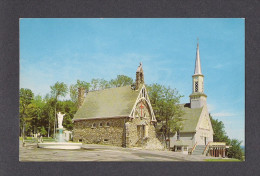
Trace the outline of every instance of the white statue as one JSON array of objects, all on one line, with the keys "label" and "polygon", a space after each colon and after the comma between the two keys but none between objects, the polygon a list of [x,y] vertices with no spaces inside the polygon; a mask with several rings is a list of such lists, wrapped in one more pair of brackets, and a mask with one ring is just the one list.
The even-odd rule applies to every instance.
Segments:
[{"label": "white statue", "polygon": [[63,120],[63,118],[65,115],[66,114],[61,114],[61,112],[60,112],[56,115],[58,115],[58,128],[62,129],[63,128],[62,124]]}]

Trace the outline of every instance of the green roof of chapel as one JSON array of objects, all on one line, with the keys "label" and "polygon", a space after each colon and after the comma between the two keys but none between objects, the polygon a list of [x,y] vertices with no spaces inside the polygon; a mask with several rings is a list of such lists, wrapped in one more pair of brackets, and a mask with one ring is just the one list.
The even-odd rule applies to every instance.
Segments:
[{"label": "green roof of chapel", "polygon": [[124,116],[128,117],[129,116],[137,98],[139,93],[139,91],[134,90],[129,86],[125,86],[123,87],[112,88],[96,91],[92,91],[88,92],[81,107],[78,110],[74,116],[74,120],[79,119],[85,119],[102,118],[113,117]]},{"label": "green roof of chapel", "polygon": [[184,111],[184,115],[181,118],[183,119],[182,124],[183,122],[183,129],[179,131],[182,132],[195,132],[196,130],[197,125],[201,114],[202,112],[202,108],[190,108],[190,104],[188,103],[184,104],[180,104],[180,107],[181,105]]}]

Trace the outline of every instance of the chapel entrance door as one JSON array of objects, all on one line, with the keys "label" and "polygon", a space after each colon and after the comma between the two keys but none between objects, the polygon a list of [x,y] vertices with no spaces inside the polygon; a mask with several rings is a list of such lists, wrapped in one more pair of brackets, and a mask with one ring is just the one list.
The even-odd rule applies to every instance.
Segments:
[{"label": "chapel entrance door", "polygon": [[137,132],[138,138],[139,140],[143,140],[145,133],[145,126],[143,125],[138,125],[137,128]]}]

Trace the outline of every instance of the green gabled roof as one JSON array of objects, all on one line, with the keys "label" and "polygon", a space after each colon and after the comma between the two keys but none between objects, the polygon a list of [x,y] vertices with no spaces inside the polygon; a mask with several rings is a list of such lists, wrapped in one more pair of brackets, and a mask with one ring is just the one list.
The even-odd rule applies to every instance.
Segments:
[{"label": "green gabled roof", "polygon": [[74,120],[79,119],[105,118],[112,117],[126,116],[126,118],[130,114],[133,107],[138,96],[139,92],[132,89],[131,90],[131,86],[123,86],[125,87],[112,88],[96,91],[88,92],[81,107],[79,108],[74,117]]},{"label": "green gabled roof", "polygon": [[190,108],[190,104],[188,103],[186,104],[180,104],[180,107],[181,105],[184,111],[184,115],[181,118],[183,119],[182,124],[183,122],[183,127],[181,131],[179,132],[195,132],[196,130],[196,129],[200,116],[202,112],[202,108],[196,108],[192,109]]}]

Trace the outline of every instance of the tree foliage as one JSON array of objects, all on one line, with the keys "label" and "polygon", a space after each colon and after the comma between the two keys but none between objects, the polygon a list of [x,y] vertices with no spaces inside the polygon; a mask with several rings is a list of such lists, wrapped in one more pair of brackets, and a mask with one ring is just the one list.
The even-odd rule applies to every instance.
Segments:
[{"label": "tree foliage", "polygon": [[21,134],[23,134],[23,137],[25,132],[25,127],[26,123],[30,120],[30,117],[28,115],[28,107],[31,103],[33,99],[34,94],[33,93],[30,89],[21,88],[19,92],[20,99],[19,102],[20,119],[20,124]]},{"label": "tree foliage", "polygon": [[60,83],[61,82],[57,82],[52,86],[50,86],[51,90],[51,95],[57,100],[60,96],[62,97],[66,96],[67,92],[68,92],[68,88],[66,84],[62,82]]},{"label": "tree foliage", "polygon": [[174,134],[182,128],[182,121],[181,117],[183,113],[183,111],[179,105],[178,105],[180,101],[181,96],[176,89],[171,89],[170,87],[166,87],[158,84],[154,84],[147,86],[151,104],[153,108],[155,115],[157,119],[161,124],[161,129],[160,129],[164,137],[165,141],[170,139],[170,134]]},{"label": "tree foliage", "polygon": [[209,114],[211,121],[214,133],[213,138],[214,142],[225,142],[227,146],[228,144],[230,147],[228,150],[227,154],[229,158],[235,158],[241,160],[243,160],[243,151],[241,147],[241,144],[242,142],[236,139],[231,139],[226,135],[225,128],[223,122],[218,120],[219,119],[215,119],[210,115]]},{"label": "tree foliage", "polygon": [[70,97],[73,103],[74,102],[76,104],[77,104],[78,96],[78,88],[83,88],[87,90],[88,92],[89,90],[91,85],[90,84],[90,83],[83,81],[77,80],[77,83],[75,84],[70,85],[70,89],[69,87],[70,93]]},{"label": "tree foliage", "polygon": [[123,75],[116,75],[118,76],[114,79],[110,79],[112,80],[108,81],[104,79],[95,78],[91,80],[90,85],[90,90],[92,91],[101,90],[109,88],[121,87],[123,86],[132,85],[133,83],[133,79],[127,76]]},{"label": "tree foliage", "polygon": [[[47,94],[44,99],[38,95],[34,97],[32,92],[28,94],[27,90],[27,94],[23,94],[24,90],[20,90],[21,94],[20,105],[20,116],[22,115],[24,108],[23,110],[22,101],[23,103],[25,98],[27,104],[24,117],[26,117],[22,119],[24,120],[23,122],[21,118],[21,124],[24,124],[25,129],[24,130],[26,135],[29,136],[33,134],[39,133],[44,136],[51,136],[49,135],[54,133],[54,129],[50,127],[53,126],[55,122],[55,107],[56,105],[56,110],[66,114],[63,121],[63,125],[67,130],[71,130],[73,129],[73,125],[72,121],[73,117],[76,112],[77,109],[74,103],[70,100],[62,101],[58,101],[56,102],[55,98]],[[24,95],[31,95],[26,100]],[[30,101],[27,100],[30,99]]]},{"label": "tree foliage", "polygon": [[34,94],[33,93],[30,89],[21,88],[19,92],[20,99],[20,103],[22,107],[28,106],[31,102],[33,99]]},{"label": "tree foliage", "polygon": [[228,146],[230,144],[230,140],[226,134],[225,129],[223,122],[218,120],[219,119],[213,119],[213,118],[209,113],[209,115],[211,122],[213,130],[214,131],[213,138],[215,142],[226,142]]},{"label": "tree foliage", "polygon": [[111,79],[109,83],[111,87],[120,87],[129,85],[133,84],[133,79],[127,76],[123,75],[117,75],[117,78],[113,79]]}]

